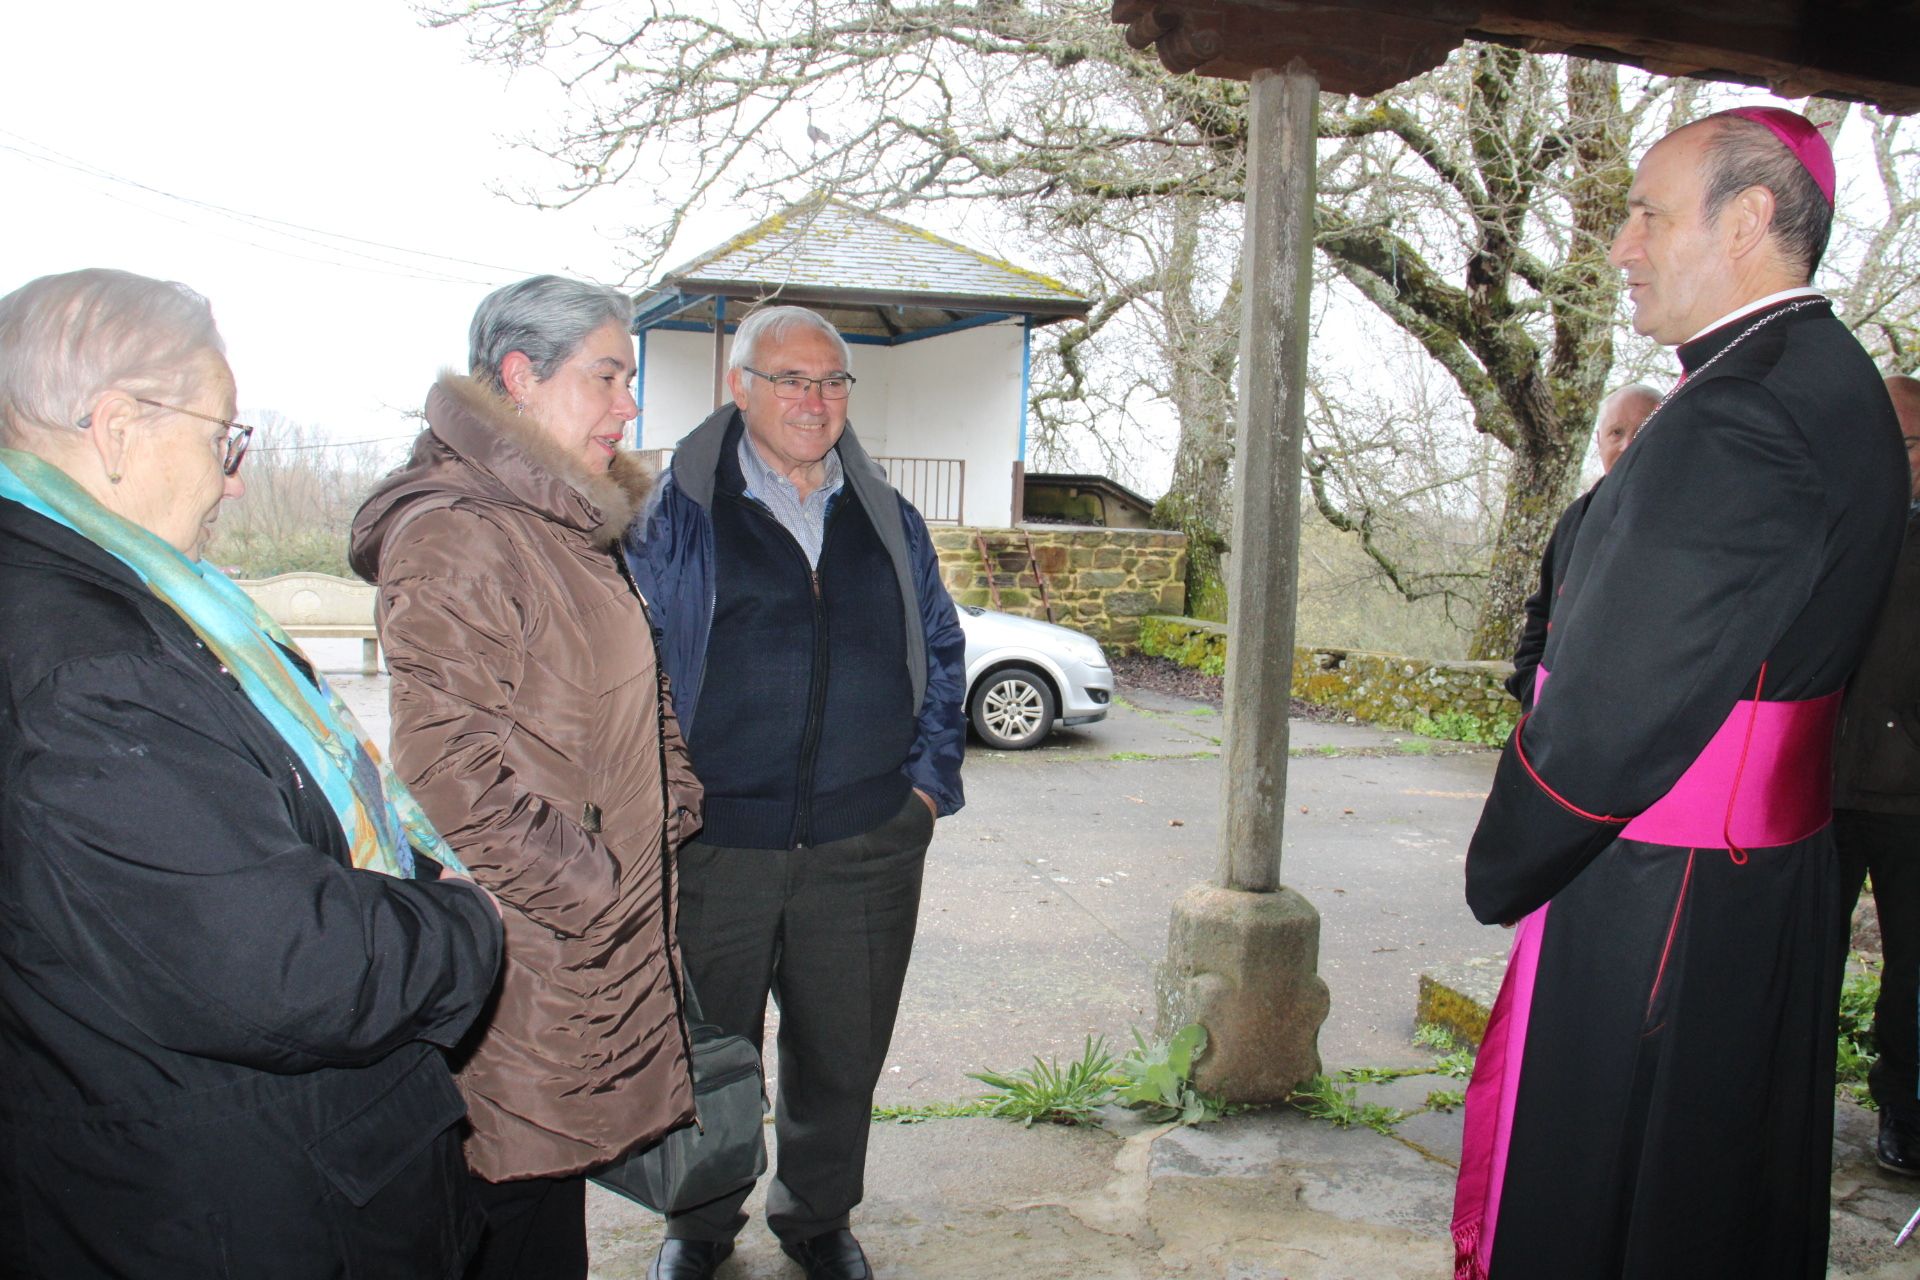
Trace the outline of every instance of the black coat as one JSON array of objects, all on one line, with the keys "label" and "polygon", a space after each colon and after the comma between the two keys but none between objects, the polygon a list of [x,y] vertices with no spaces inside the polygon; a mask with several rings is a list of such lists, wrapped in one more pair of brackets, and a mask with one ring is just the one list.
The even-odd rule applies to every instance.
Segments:
[{"label": "black coat", "polygon": [[472,889],[352,870],[336,816],[283,741],[181,619],[94,544],[14,503],[0,499],[0,1082],[0,1272],[30,1277],[435,1277],[456,1275],[478,1232],[457,1144],[463,1108],[442,1058],[485,1005],[500,956],[499,922]]},{"label": "black coat", "polygon": [[[1746,1280],[1807,1280],[1827,1274],[1835,1026],[1844,915],[1830,824],[1817,821],[1825,754],[1802,744],[1774,755],[1752,730],[1763,704],[1834,702],[1862,652],[1895,563],[1907,501],[1897,423],[1879,371],[1825,302],[1789,299],[1680,346],[1687,382],[1645,425],[1588,504],[1554,605],[1541,694],[1504,749],[1466,860],[1467,901],[1482,922],[1525,919],[1493,1019],[1510,1038],[1508,1053],[1481,1052],[1468,1096],[1462,1166],[1498,1190],[1497,1215],[1456,1223],[1456,1239],[1492,1236],[1492,1275],[1576,1279],[1734,1275]],[[1692,823],[1633,825],[1668,794],[1716,740],[1743,743],[1734,777],[1703,769],[1725,802],[1694,801]]]},{"label": "black coat", "polygon": [[1920,512],[1910,514],[1899,564],[1866,651],[1848,686],[1836,740],[1834,806],[1884,813],[1920,814]]},{"label": "black coat", "polygon": [[1539,587],[1524,603],[1525,620],[1522,635],[1513,657],[1514,673],[1503,683],[1508,692],[1521,703],[1522,711],[1531,711],[1536,676],[1552,626],[1551,615],[1555,597],[1564,581],[1582,519],[1598,488],[1597,484],[1573,501],[1558,519],[1542,556]]}]

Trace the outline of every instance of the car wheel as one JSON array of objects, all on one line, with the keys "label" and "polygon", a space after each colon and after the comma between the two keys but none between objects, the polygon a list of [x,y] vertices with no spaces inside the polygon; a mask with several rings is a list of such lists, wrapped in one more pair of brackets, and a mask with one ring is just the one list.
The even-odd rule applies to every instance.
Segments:
[{"label": "car wheel", "polygon": [[979,683],[972,696],[970,716],[977,733],[990,746],[1005,750],[1019,750],[1034,747],[1050,733],[1056,714],[1054,695],[1046,680],[1035,671],[1024,667],[1010,667],[996,671]]}]

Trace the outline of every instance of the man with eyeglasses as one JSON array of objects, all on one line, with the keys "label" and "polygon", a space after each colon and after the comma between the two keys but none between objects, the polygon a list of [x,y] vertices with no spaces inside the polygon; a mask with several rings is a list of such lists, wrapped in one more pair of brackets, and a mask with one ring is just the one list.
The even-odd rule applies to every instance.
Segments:
[{"label": "man with eyeglasses", "polygon": [[[628,532],[624,554],[653,616],[682,732],[706,792],[705,828],[678,855],[678,931],[687,977],[706,1021],[761,1041],[769,994],[778,1001],[777,1171],[767,1197],[768,1226],[812,1280],[864,1280],[873,1274],[848,1222],[861,1197],[872,1096],[888,1049],[914,936],[924,859],[936,819],[962,807],[964,640],[923,520],[864,452],[847,424],[851,354],[841,334],[812,310],[780,305],[754,311],[734,335],[727,383],[734,398],[682,441],[647,517]],[[667,1238],[648,1272],[652,1280],[705,1280],[732,1251],[751,1185],[667,1220]]]}]

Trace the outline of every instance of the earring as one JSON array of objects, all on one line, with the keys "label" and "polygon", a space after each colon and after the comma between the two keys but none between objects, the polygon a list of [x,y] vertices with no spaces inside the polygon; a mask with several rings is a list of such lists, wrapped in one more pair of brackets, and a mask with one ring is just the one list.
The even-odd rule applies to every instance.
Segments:
[{"label": "earring", "polygon": [[514,404],[516,416],[524,415],[524,403],[516,400]]},{"label": "earring", "polygon": [[122,476],[118,471],[111,471],[108,475],[111,484],[117,485],[121,482]]}]

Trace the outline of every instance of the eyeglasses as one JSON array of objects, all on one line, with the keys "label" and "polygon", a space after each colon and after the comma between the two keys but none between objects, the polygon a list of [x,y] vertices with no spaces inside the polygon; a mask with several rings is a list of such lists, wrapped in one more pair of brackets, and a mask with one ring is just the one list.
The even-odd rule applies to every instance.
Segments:
[{"label": "eyeglasses", "polygon": [[252,426],[144,398],[134,397],[136,403],[191,417],[222,426],[227,430],[221,464],[224,475],[231,476],[237,472],[246,453],[254,430]]},{"label": "eyeglasses", "polygon": [[810,385],[817,388],[821,398],[828,400],[846,400],[856,380],[852,374],[839,373],[823,378],[811,378],[790,374],[771,374],[742,365],[743,371],[765,379],[771,383],[774,396],[784,400],[796,400],[804,398]]}]

